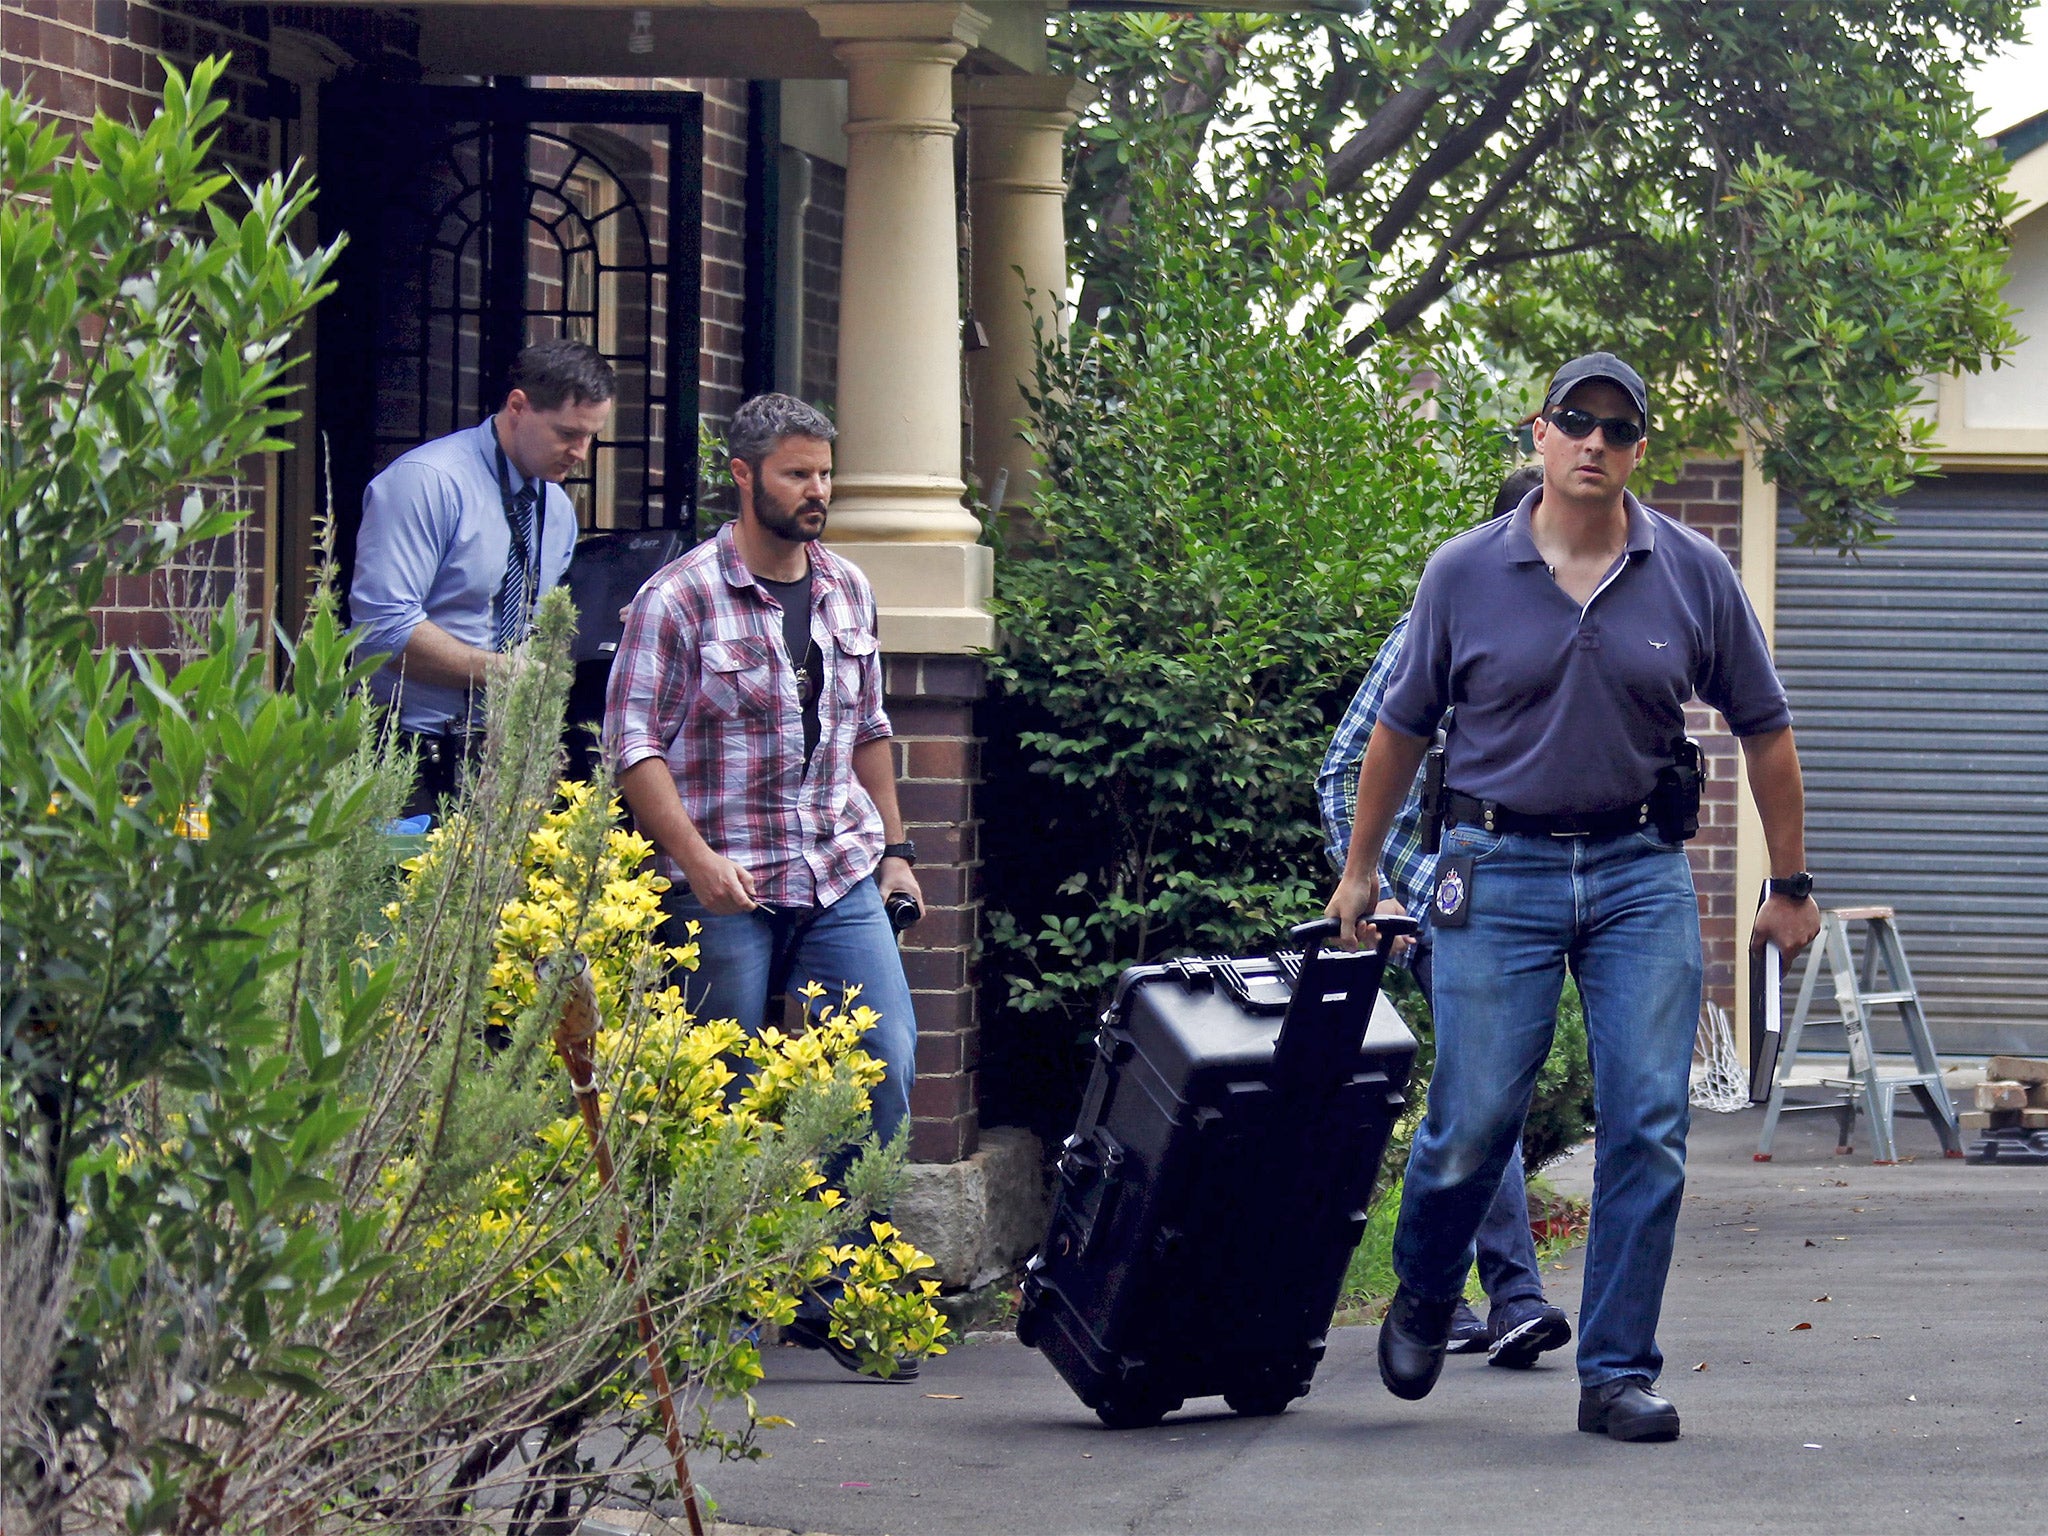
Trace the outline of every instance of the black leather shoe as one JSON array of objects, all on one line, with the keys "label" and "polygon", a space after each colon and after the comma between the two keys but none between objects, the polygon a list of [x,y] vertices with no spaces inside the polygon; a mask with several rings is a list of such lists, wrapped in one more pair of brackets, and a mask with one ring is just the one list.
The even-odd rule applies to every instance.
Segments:
[{"label": "black leather shoe", "polygon": [[1617,1441],[1668,1441],[1680,1437],[1680,1417],[1673,1404],[1653,1392],[1645,1379],[1630,1375],[1595,1387],[1582,1389],[1578,1415],[1578,1427],[1582,1432],[1603,1433]]},{"label": "black leather shoe", "polygon": [[1406,1400],[1420,1400],[1431,1391],[1441,1372],[1457,1298],[1440,1301],[1425,1300],[1399,1288],[1379,1331],[1377,1353],[1380,1375],[1389,1392]]},{"label": "black leather shoe", "polygon": [[1572,1339],[1572,1329],[1563,1311],[1538,1299],[1510,1303],[1494,1311],[1490,1326],[1492,1339],[1488,1364],[1511,1369],[1525,1370],[1533,1366],[1539,1355],[1562,1346]]},{"label": "black leather shoe", "polygon": [[921,1373],[918,1357],[905,1354],[896,1357],[894,1374],[884,1376],[863,1366],[859,1353],[832,1336],[828,1323],[801,1316],[782,1326],[781,1335],[785,1341],[807,1349],[822,1350],[847,1370],[877,1380],[899,1383],[915,1381]]}]

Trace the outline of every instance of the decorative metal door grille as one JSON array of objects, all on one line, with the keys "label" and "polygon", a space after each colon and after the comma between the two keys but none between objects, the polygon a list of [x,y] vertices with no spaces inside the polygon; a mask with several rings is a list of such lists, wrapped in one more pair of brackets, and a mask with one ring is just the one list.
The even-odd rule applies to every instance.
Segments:
[{"label": "decorative metal door grille", "polygon": [[618,369],[619,393],[610,425],[581,472],[566,483],[584,528],[694,527],[701,185],[701,99],[693,94],[359,85],[326,93],[322,142],[350,145],[346,156],[325,155],[322,233],[346,230],[352,243],[337,271],[338,293],[321,312],[320,425],[328,436],[344,557],[351,553],[362,488],[384,466],[413,446],[482,420],[501,398],[510,363],[522,345],[560,334],[593,342]]}]

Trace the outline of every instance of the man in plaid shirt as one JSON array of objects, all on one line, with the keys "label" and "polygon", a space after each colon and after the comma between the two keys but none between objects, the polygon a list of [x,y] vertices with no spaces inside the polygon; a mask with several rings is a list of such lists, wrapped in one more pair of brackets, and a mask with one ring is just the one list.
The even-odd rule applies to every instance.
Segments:
[{"label": "man in plaid shirt", "polygon": [[[1476,1240],[1480,1276],[1492,1310],[1484,1324],[1461,1299],[1454,1315],[1450,1347],[1457,1353],[1488,1351],[1489,1363],[1519,1369],[1529,1368],[1540,1354],[1569,1342],[1572,1330],[1563,1312],[1546,1302],[1530,1227],[1521,1150],[1516,1146]],[[1341,871],[1349,845],[1361,762],[1389,685],[1398,667],[1409,622],[1406,614],[1390,630],[1333,737],[1316,782],[1329,859]],[[1424,927],[1411,952],[1405,940],[1397,945],[1426,996],[1430,990],[1432,957],[1428,926],[1436,858],[1426,850],[1419,775],[1398,809],[1381,855],[1380,872],[1384,896],[1377,911],[1414,916]],[[1529,490],[1541,484],[1541,470],[1532,466],[1509,474],[1496,499],[1496,516],[1511,512]]]},{"label": "man in plaid shirt", "polygon": [[[748,400],[734,415],[728,439],[739,517],[649,580],[629,607],[608,690],[604,744],[626,800],[672,886],[665,900],[671,942],[684,943],[683,923],[698,925],[699,969],[687,986],[700,1017],[736,1019],[749,1033],[761,1028],[770,985],[818,983],[835,1006],[849,987],[881,1016],[864,1043],[887,1072],[871,1095],[873,1132],[886,1145],[907,1125],[917,1035],[911,998],[885,901],[899,894],[923,905],[898,805],[873,591],[860,570],[822,547],[831,493],[833,425],[820,412],[784,394]],[[811,1314],[785,1333],[854,1364]],[[905,1361],[895,1379],[915,1375],[915,1361]]]}]

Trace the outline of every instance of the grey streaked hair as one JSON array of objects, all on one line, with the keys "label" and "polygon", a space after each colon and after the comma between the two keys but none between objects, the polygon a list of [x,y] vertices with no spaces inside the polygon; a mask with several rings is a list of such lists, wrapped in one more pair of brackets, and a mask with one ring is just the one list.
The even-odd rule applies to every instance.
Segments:
[{"label": "grey streaked hair", "polygon": [[837,438],[837,428],[820,410],[786,394],[765,393],[745,401],[733,414],[726,437],[729,456],[757,465],[771,453],[784,438],[795,436],[831,443]]}]

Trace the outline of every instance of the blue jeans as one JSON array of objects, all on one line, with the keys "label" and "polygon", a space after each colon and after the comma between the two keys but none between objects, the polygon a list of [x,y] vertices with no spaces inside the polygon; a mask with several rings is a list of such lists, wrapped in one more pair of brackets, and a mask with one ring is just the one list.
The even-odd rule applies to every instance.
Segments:
[{"label": "blue jeans", "polygon": [[[1477,1261],[1481,1283],[1491,1307],[1497,1310],[1515,1301],[1546,1301],[1528,1210],[1525,1167],[1518,1134],[1494,1198],[1489,1203],[1476,1237]],[[1433,943],[1426,939],[1412,953],[1411,970],[1426,998],[1431,996],[1434,977]]]},{"label": "blue jeans", "polygon": [[[908,1125],[917,1027],[895,932],[885,914],[877,882],[869,877],[817,915],[796,945],[787,983],[793,992],[814,981],[825,989],[821,1002],[837,1008],[848,984],[860,986],[857,1002],[874,1008],[881,1016],[862,1044],[885,1067],[885,1080],[871,1090],[872,1127],[884,1146]],[[710,914],[680,881],[667,895],[663,942],[686,943],[680,924],[691,920],[700,925],[698,970],[674,977],[699,1019],[735,1019],[748,1034],[758,1033],[763,1021],[779,919],[760,911],[731,914]]]},{"label": "blue jeans", "polygon": [[1628,1375],[1655,1381],[1663,1360],[1654,1340],[1683,1190],[1689,1068],[1702,996],[1699,911],[1685,852],[1644,832],[1592,839],[1491,833],[1463,825],[1446,831],[1443,852],[1475,859],[1467,926],[1435,930],[1434,994],[1437,1058],[1427,1111],[1412,1148],[1394,1247],[1395,1271],[1411,1293],[1438,1301],[1459,1295],[1479,1231],[1515,1144],[1552,1034],[1566,966],[1576,975],[1583,1000],[1595,1083],[1595,1187],[1579,1327],[1578,1371],[1589,1388]]}]

